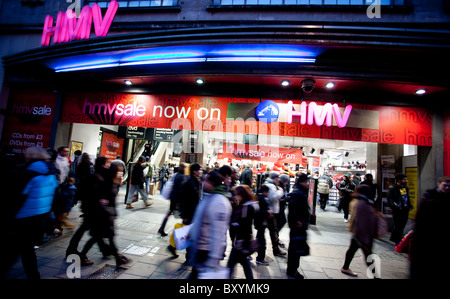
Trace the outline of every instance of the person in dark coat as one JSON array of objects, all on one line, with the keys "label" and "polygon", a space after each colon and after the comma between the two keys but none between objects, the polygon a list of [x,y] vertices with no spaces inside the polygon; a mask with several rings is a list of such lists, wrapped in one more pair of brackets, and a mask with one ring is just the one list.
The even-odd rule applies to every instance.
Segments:
[{"label": "person in dark coat", "polygon": [[233,271],[236,264],[239,263],[243,266],[246,279],[253,279],[253,275],[248,256],[253,253],[254,248],[252,248],[251,241],[253,239],[252,234],[252,226],[255,214],[257,210],[254,204],[256,199],[250,187],[244,184],[236,187],[231,190],[237,204],[237,206],[233,208],[230,225],[235,228],[235,240],[232,240],[234,244],[231,251],[227,265],[230,270],[230,278],[232,277]]},{"label": "person in dark coat", "polygon": [[350,180],[350,176],[351,175],[347,174],[344,176],[344,180],[339,186],[340,200],[339,205],[339,209],[342,209],[344,213],[344,220],[347,224],[348,221],[349,211],[349,205],[351,200],[351,196],[350,194],[354,191],[356,187],[354,183]]},{"label": "person in dark coat", "polygon": [[[266,185],[262,185],[257,195],[259,207],[259,211],[255,214],[254,225],[257,232],[256,238],[258,241],[258,248],[256,260],[256,264],[266,266],[270,264],[265,260],[266,253],[265,255],[266,247],[265,232],[268,225],[269,218],[274,217],[269,207],[268,203],[269,187]],[[272,242],[275,242],[277,240],[272,238]],[[270,234],[271,238],[274,234]]]},{"label": "person in dark coat", "polygon": [[80,255],[83,265],[89,265],[94,262],[87,260],[87,253],[95,243],[99,243],[100,248],[105,246],[101,245],[103,238],[109,238],[109,253],[102,252],[105,255],[113,255],[116,260],[116,265],[121,265],[130,262],[127,258],[119,253],[113,239],[115,234],[114,225],[114,220],[117,215],[115,202],[119,189],[121,177],[123,176],[123,168],[115,163],[110,168],[110,161],[105,157],[97,157],[95,165],[95,174],[90,177],[91,194],[86,201],[85,214],[85,220],[89,225],[92,238],[87,241]]},{"label": "person in dark coat", "polygon": [[450,200],[450,177],[441,177],[437,183],[437,188],[426,191],[423,195],[417,212],[415,226],[413,231],[411,251],[411,278],[416,279],[424,278],[429,279],[431,274],[437,273],[441,273],[450,267],[448,259],[433,251],[434,248],[440,248],[435,245],[444,245],[448,229],[448,212],[446,208]]},{"label": "person in dark coat", "polygon": [[390,240],[397,244],[402,240],[403,236],[403,232],[407,222],[410,209],[412,208],[409,196],[409,190],[407,186],[407,178],[405,174],[397,174],[395,177],[396,184],[390,186],[388,190],[387,199],[393,213],[393,228]]},{"label": "person in dark coat", "polygon": [[159,229],[158,228],[158,233],[162,236],[167,236],[168,234],[164,232],[165,227],[167,222],[169,218],[175,211],[179,209],[179,205],[181,198],[185,194],[182,194],[182,186],[185,181],[185,174],[186,164],[181,162],[177,172],[172,178],[173,182],[172,190],[171,190],[169,198],[170,200],[170,205],[169,210],[164,219]]},{"label": "person in dark coat", "polygon": [[14,219],[7,218],[11,222],[9,228],[10,238],[2,251],[8,251],[7,255],[3,257],[3,262],[1,268],[1,276],[3,277],[15,261],[19,254],[22,260],[22,264],[28,279],[40,279],[40,274],[38,270],[37,258],[35,253],[34,246],[37,240],[42,238],[52,205],[54,199],[55,191],[58,185],[55,168],[49,161],[50,157],[45,149],[37,147],[29,147],[24,150],[26,164],[22,166],[18,166],[17,170],[11,173],[14,179],[8,187],[13,188],[12,198],[8,198],[12,203],[11,215],[14,215]]},{"label": "person in dark coat", "polygon": [[144,186],[145,181],[144,172],[144,168],[142,165],[146,160],[144,156],[140,156],[138,160],[134,166],[131,175],[131,185],[126,202],[126,209],[130,209],[135,208],[131,204],[135,193],[140,193],[141,197],[144,202],[146,207],[151,206],[152,202],[148,200],[148,195]]},{"label": "person in dark coat", "polygon": [[288,222],[290,229],[290,241],[288,251],[287,268],[286,272],[288,276],[298,279],[303,279],[304,277],[297,270],[300,264],[300,257],[302,256],[309,255],[309,247],[307,243],[307,231],[310,218],[310,214],[308,202],[308,190],[309,182],[307,174],[301,174],[296,181],[293,192],[289,194],[289,198],[288,205],[289,209],[288,218]]},{"label": "person in dark coat", "polygon": [[356,189],[356,192],[351,194],[353,199],[350,204],[350,208],[351,216],[350,221],[348,224],[348,229],[352,234],[351,243],[349,248],[346,253],[344,265],[341,269],[342,273],[352,276],[358,276],[349,267],[354,255],[359,248],[362,249],[365,259],[367,265],[372,264],[367,262],[367,258],[372,252],[373,239],[376,238],[377,232],[377,220],[376,211],[373,205],[373,201],[369,198],[371,194],[371,190],[369,186],[361,183]]},{"label": "person in dark coat", "polygon": [[191,224],[197,205],[201,198],[202,188],[201,179],[203,171],[199,163],[194,163],[190,165],[190,175],[188,180],[183,184],[182,189],[183,198],[180,203],[180,215],[183,220],[183,224]]}]

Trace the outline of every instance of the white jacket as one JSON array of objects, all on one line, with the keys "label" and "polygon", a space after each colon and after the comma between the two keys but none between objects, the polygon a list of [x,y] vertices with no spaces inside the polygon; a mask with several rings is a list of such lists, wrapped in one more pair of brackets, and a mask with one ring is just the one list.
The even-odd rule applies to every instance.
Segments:
[{"label": "white jacket", "polygon": [[284,192],[282,189],[278,189],[270,178],[264,183],[269,187],[268,204],[270,209],[274,214],[278,214],[280,211],[280,199],[284,196]]}]

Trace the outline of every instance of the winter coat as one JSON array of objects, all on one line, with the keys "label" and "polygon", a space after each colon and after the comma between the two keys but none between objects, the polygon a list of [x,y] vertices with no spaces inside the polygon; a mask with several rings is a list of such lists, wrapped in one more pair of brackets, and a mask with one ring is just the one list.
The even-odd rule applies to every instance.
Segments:
[{"label": "winter coat", "polygon": [[351,201],[349,210],[350,210],[351,217],[349,222],[346,228],[352,233],[354,238],[360,242],[364,247],[371,249],[372,247],[373,240],[377,235],[377,217],[375,208],[370,204],[368,198],[364,195],[358,193],[352,201]]},{"label": "winter coat", "polygon": [[[289,203],[288,223],[290,228],[290,246],[294,246],[293,247],[297,253],[303,256],[305,255],[309,255],[309,247],[307,243],[307,230],[310,218],[310,214],[308,202],[308,190],[303,188],[302,186],[295,186],[293,192],[288,195]],[[298,228],[298,221],[300,221],[302,225]]]},{"label": "winter coat", "polygon": [[15,217],[20,218],[30,217],[43,214],[50,212],[55,194],[55,190],[59,185],[56,178],[54,168],[49,166],[49,162],[37,161],[32,163],[20,174],[19,179],[28,180],[25,186],[21,192],[21,199],[17,199],[23,202]]},{"label": "winter coat", "polygon": [[183,200],[180,203],[181,215],[182,219],[188,219],[186,224],[190,224],[194,216],[195,210],[200,200],[201,196],[202,190],[201,191],[202,186],[200,181],[191,175],[188,181],[185,182],[182,187]]},{"label": "winter coat", "polygon": [[[411,204],[409,196],[409,189],[405,186],[406,187],[401,187],[396,184],[389,186],[387,197],[388,202],[391,208],[394,209],[400,210],[407,209],[409,210],[411,208]],[[404,188],[406,191],[406,198],[407,196],[406,205],[404,202],[403,197],[400,190]]]},{"label": "winter coat", "polygon": [[119,190],[119,186],[112,183],[112,179],[109,174],[107,169],[100,169],[90,176],[87,183],[90,191],[87,198],[83,200],[84,206],[84,219],[91,228],[91,236],[105,238],[114,236],[114,220],[116,215],[115,202],[116,196]]},{"label": "winter coat", "polygon": [[197,251],[208,251],[208,257],[205,264],[211,267],[217,267],[221,259],[223,259],[227,243],[227,231],[229,227],[232,210],[229,200],[225,195],[224,186],[222,185],[217,187],[212,193],[203,193],[203,198],[200,202],[195,212],[193,223],[193,225],[190,231],[190,239],[192,242],[192,247],[193,251],[191,263],[197,265],[196,254]]},{"label": "winter coat", "polygon": [[131,183],[132,185],[136,185],[143,189],[145,181],[144,175],[143,169],[144,171],[144,169],[139,161],[134,166],[132,172]]},{"label": "winter coat", "polygon": [[331,178],[330,177],[326,175],[322,175],[318,180],[317,192],[321,194],[329,194],[329,190],[333,187],[333,183]]}]

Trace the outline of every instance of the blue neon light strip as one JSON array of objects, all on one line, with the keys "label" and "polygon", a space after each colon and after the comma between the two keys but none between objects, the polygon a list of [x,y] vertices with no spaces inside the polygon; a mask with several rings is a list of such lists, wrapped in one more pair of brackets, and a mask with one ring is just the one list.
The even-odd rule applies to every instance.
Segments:
[{"label": "blue neon light strip", "polygon": [[[292,45],[202,45],[198,46],[177,46],[154,49],[142,49],[130,50],[122,52],[114,52],[102,54],[91,54],[83,56],[59,59],[55,60],[51,66],[56,72],[65,72],[125,66],[153,65],[160,64],[215,62],[266,62],[289,63],[315,63],[317,55],[320,51],[300,46]],[[102,60],[101,55],[107,56]]]}]

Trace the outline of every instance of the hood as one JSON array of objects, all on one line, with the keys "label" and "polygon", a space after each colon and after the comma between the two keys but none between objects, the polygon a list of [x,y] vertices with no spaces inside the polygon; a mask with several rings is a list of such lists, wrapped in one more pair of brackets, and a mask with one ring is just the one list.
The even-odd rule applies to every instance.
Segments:
[{"label": "hood", "polygon": [[32,163],[27,167],[27,171],[28,170],[42,174],[49,174],[50,172],[50,170],[46,162],[42,161],[37,161]]}]

